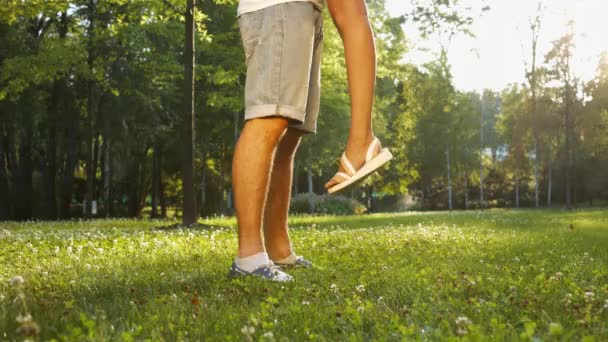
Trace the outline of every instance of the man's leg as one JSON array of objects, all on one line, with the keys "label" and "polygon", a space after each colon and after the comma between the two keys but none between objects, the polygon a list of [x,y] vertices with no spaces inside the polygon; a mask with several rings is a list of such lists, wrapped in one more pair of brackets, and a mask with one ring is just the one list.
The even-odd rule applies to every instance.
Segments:
[{"label": "man's leg", "polygon": [[272,168],[268,194],[264,214],[264,230],[266,249],[270,259],[275,261],[282,260],[290,256],[292,252],[287,226],[289,206],[291,195],[294,157],[302,136],[305,133],[300,130],[292,128],[288,128],[285,134],[277,147]]},{"label": "man's leg", "polygon": [[238,254],[239,258],[244,258],[264,251],[264,245],[262,241],[261,232],[263,214],[269,182],[269,176],[275,151],[277,146],[288,126],[288,120],[280,117],[268,117],[270,118],[255,119],[247,121],[236,146],[233,162],[233,182],[236,212],[239,229],[239,241]]}]

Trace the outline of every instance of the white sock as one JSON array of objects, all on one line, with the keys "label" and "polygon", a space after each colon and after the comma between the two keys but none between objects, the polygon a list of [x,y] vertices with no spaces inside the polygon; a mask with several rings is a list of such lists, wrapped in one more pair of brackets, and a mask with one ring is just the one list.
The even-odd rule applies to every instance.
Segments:
[{"label": "white sock", "polygon": [[293,252],[292,251],[291,255],[281,260],[276,261],[277,264],[295,264],[297,257],[295,253]]},{"label": "white sock", "polygon": [[244,270],[247,272],[251,272],[253,271],[261,266],[269,264],[270,261],[267,252],[259,252],[259,253],[243,258],[236,257],[236,263],[239,268]]}]

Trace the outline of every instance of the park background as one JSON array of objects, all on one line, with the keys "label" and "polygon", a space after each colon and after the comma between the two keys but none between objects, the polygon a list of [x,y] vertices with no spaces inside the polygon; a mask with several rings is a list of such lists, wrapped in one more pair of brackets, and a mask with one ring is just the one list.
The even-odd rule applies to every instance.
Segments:
[{"label": "park background", "polygon": [[[374,116],[376,133],[394,153],[395,159],[376,178],[341,198],[325,199],[323,185],[333,174],[348,133],[349,103],[341,40],[328,17],[326,23],[319,135],[305,139],[296,158],[293,212],[398,211],[409,209],[452,209],[506,207],[569,207],[603,205],[608,197],[608,57],[603,39],[607,31],[600,18],[602,2],[587,0],[573,4],[564,1],[516,2],[507,6],[486,1],[368,2],[378,48],[378,77]],[[231,162],[233,149],[243,122],[244,58],[235,14],[236,1],[199,2],[194,20],[186,22],[185,4],[175,1],[90,1],[9,1],[0,12],[0,220],[51,219],[78,217],[182,217],[191,224],[196,216],[232,214],[231,187]],[[190,38],[183,32],[193,22]]]},{"label": "park background", "polygon": [[288,269],[296,281],[281,285],[253,278],[228,279],[227,272],[237,250],[237,227],[230,196],[230,169],[233,147],[242,126],[244,61],[233,0],[3,0],[0,6],[0,340],[117,341],[257,340],[442,341],[608,341],[608,63],[605,0],[410,0],[367,1],[378,45],[378,84],[374,115],[376,132],[396,158],[374,178],[342,196],[325,197],[322,185],[333,173],[348,130],[349,103],[341,42],[326,12],[320,134],[305,140],[297,157],[289,230],[295,251],[315,263],[312,269]]}]

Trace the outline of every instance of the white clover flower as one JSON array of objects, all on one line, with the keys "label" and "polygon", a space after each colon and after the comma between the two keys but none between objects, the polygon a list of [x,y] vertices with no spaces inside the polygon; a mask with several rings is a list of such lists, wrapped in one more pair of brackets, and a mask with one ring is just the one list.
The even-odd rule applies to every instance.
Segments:
[{"label": "white clover flower", "polygon": [[520,262],[520,258],[516,256],[514,259],[516,262]]},{"label": "white clover flower", "polygon": [[91,265],[87,263],[86,265],[85,263],[85,269],[89,270],[93,267]]},{"label": "white clover flower", "polygon": [[461,317],[457,317],[457,318],[455,321],[456,325],[461,326],[466,326],[472,324],[472,323],[468,317],[464,316],[459,316]]},{"label": "white clover flower", "polygon": [[463,336],[467,334],[467,330],[464,328],[458,328],[456,332],[458,336]]},{"label": "white clover flower", "polygon": [[16,322],[20,324],[22,324],[32,322],[32,318],[31,314],[27,313],[29,314],[23,315],[19,314],[16,319]]},{"label": "white clover flower", "polygon": [[586,291],[585,294],[585,301],[590,302],[592,302],[594,300],[595,296],[595,294],[591,291]]},{"label": "white clover flower", "polygon": [[66,249],[68,254],[70,254],[74,251],[73,250],[72,246],[68,246]]},{"label": "white clover flower", "polygon": [[241,333],[245,335],[250,335],[254,333],[255,332],[255,328],[253,326],[249,326],[245,325],[247,326],[243,326],[241,330]]},{"label": "white clover flower", "polygon": [[335,284],[331,284],[330,289],[334,291],[337,291],[337,285]]},{"label": "white clover flower", "polygon": [[75,285],[76,284],[76,280],[71,280],[70,283],[71,285]]},{"label": "white clover flower", "polygon": [[607,301],[606,299],[603,307],[604,309],[608,309],[608,298]]},{"label": "white clover flower", "polygon": [[269,332],[264,333],[263,336],[264,337],[270,339],[272,339],[274,337],[273,333],[269,331]]},{"label": "white clover flower", "polygon": [[300,304],[305,305],[310,305],[310,302],[308,301],[302,301],[302,303]]},{"label": "white clover flower", "polygon": [[562,272],[558,272],[554,275],[557,275],[555,276],[559,278],[563,277],[563,273]]},{"label": "white clover flower", "polygon": [[357,308],[357,312],[361,314],[364,312],[364,307],[360,306]]},{"label": "white clover flower", "polygon": [[171,296],[172,301],[173,300],[177,300],[178,298],[178,297],[174,292]]},{"label": "white clover flower", "polygon": [[364,292],[365,292],[365,288],[364,285],[360,284],[362,285],[357,285],[356,287],[356,291],[361,293]]},{"label": "white clover flower", "polygon": [[23,277],[19,275],[18,276],[14,276],[9,282],[11,286],[15,287],[19,287],[23,285],[25,281]]},{"label": "white clover flower", "polygon": [[59,246],[55,246],[54,251],[55,254],[59,254],[60,252],[60,248]]}]

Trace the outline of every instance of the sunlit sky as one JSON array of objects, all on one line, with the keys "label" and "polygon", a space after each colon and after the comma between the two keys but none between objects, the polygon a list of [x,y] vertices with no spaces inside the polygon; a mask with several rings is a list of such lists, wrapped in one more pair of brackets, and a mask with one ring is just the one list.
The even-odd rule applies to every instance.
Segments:
[{"label": "sunlit sky", "polygon": [[[538,2],[534,0],[487,0],[492,9],[476,20],[472,28],[476,38],[460,36],[453,41],[449,54],[456,86],[462,90],[481,90],[485,88],[500,90],[510,83],[524,81],[525,69],[524,59],[531,61],[531,39],[529,20],[535,16]],[[575,21],[576,43],[574,66],[575,73],[584,80],[591,80],[595,74],[601,51],[608,51],[608,0],[544,0],[544,9],[542,13],[543,24],[540,35],[539,58],[544,62],[544,56],[551,46],[551,42],[557,39],[567,32],[567,23],[571,20]],[[434,58],[433,52],[420,51],[426,49],[436,52],[438,48],[436,43],[421,40],[415,27],[409,23],[404,26],[412,48],[405,57],[406,61],[421,64]],[[409,12],[411,8],[410,0],[387,0],[387,7],[392,16],[396,16]],[[464,0],[465,3],[481,9],[481,0]]]}]

